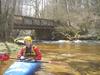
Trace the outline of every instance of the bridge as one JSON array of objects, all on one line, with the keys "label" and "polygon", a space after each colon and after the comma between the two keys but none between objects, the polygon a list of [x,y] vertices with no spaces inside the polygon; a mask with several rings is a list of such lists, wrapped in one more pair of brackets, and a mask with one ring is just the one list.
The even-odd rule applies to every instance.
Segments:
[{"label": "bridge", "polygon": [[25,16],[23,16],[15,15],[14,20],[14,29],[52,29],[56,26],[56,22],[53,21],[55,20],[44,19],[40,18],[36,18]]},{"label": "bridge", "polygon": [[52,36],[51,32],[52,33],[53,32],[55,25],[56,27],[56,22],[53,20],[39,18],[35,18],[26,16],[15,15],[14,18],[14,29],[25,30],[33,30],[34,29],[36,34],[36,38],[40,40],[51,40]]}]

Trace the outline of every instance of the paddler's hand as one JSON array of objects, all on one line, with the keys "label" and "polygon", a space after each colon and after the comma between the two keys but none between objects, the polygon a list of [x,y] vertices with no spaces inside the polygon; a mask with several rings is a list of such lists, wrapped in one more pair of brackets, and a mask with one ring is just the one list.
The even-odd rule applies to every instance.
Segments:
[{"label": "paddler's hand", "polygon": [[17,55],[17,59],[20,59],[21,55]]},{"label": "paddler's hand", "polygon": [[23,56],[21,56],[20,59],[23,60],[26,58]]}]

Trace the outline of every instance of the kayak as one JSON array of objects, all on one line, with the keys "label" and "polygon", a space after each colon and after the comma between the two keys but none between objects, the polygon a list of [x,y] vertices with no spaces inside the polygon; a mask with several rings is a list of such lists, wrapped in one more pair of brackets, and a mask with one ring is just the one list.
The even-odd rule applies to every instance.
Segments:
[{"label": "kayak", "polygon": [[41,62],[40,61],[36,61],[30,60],[32,61],[17,61],[12,64],[4,73],[3,75],[35,75],[35,72],[39,70],[41,66]]}]

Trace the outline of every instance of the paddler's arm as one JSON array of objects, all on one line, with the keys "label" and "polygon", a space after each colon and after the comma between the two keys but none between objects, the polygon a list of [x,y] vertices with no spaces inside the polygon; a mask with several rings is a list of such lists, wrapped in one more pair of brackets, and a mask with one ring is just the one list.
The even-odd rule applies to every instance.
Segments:
[{"label": "paddler's arm", "polygon": [[35,53],[35,60],[41,60],[42,59],[42,55],[39,48],[35,46],[33,46],[33,49]]},{"label": "paddler's arm", "polygon": [[24,55],[25,49],[25,47],[24,47],[20,49],[17,54],[17,58],[19,58]]}]

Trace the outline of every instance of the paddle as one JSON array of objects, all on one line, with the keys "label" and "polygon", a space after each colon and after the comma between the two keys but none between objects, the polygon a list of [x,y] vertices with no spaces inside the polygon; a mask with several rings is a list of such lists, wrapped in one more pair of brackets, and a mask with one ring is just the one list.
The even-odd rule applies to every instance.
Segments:
[{"label": "paddle", "polygon": [[32,60],[36,62],[46,63],[50,63],[52,61],[46,61],[38,60],[34,60],[30,58],[21,59],[17,58],[10,58],[10,60],[14,60],[13,59],[17,60],[21,60],[25,61],[23,60],[30,61]]},{"label": "paddle", "polygon": [[0,52],[0,61],[5,61],[9,60],[9,54],[4,52]]},{"label": "paddle", "polygon": [[[63,63],[59,61],[51,61],[53,60],[49,61],[39,60],[34,62],[38,62],[50,64],[60,65],[64,65],[65,66],[69,64],[65,63],[61,64]],[[16,58],[9,58],[13,60],[14,59],[20,61],[24,61]],[[29,59],[25,60],[28,61],[28,62],[32,60],[32,59],[27,60]]]}]

